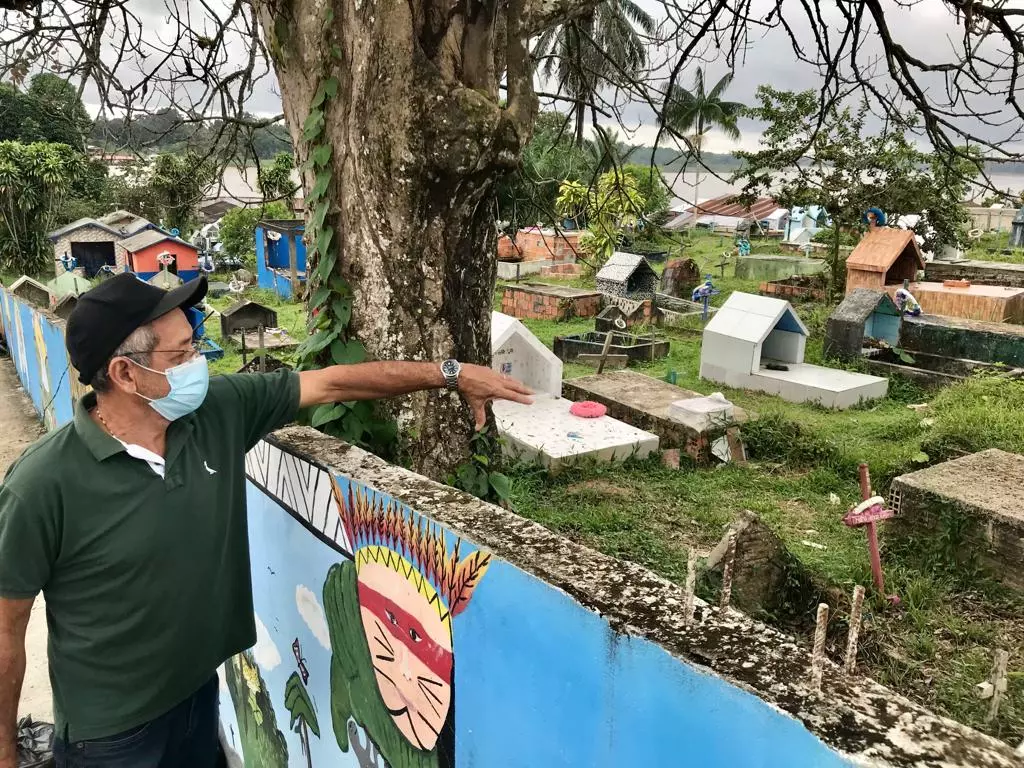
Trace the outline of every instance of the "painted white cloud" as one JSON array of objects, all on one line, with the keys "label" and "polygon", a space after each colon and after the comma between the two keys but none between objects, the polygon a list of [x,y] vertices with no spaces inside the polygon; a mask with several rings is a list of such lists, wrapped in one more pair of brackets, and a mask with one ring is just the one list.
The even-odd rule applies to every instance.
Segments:
[{"label": "painted white cloud", "polygon": [[296,590],[296,600],[298,611],[313,634],[326,650],[331,651],[330,637],[324,611],[313,592],[304,585],[299,585]]},{"label": "painted white cloud", "polygon": [[257,636],[256,643],[252,650],[254,659],[259,667],[264,671],[270,671],[277,667],[282,661],[281,656],[269,632],[257,614],[255,620]]}]

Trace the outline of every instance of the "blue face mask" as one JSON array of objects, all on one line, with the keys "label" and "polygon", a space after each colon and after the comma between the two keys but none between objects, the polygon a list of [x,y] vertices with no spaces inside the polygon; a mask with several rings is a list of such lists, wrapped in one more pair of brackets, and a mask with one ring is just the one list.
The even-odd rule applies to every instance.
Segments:
[{"label": "blue face mask", "polygon": [[170,392],[162,398],[152,399],[138,393],[140,397],[148,401],[152,408],[169,421],[174,421],[197,410],[205,399],[209,384],[209,374],[208,363],[205,357],[199,355],[192,360],[161,372],[136,363],[139,367],[166,376],[170,385]]}]

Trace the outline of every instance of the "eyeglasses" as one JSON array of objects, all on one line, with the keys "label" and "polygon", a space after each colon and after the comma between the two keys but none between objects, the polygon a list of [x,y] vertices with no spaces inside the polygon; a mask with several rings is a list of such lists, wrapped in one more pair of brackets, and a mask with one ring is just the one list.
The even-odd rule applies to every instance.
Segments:
[{"label": "eyeglasses", "polygon": [[202,353],[202,346],[200,342],[193,342],[188,349],[176,348],[178,349],[156,349],[145,352],[141,352],[127,353],[119,356],[131,358],[143,357],[157,353],[184,355],[191,351],[193,357]]}]

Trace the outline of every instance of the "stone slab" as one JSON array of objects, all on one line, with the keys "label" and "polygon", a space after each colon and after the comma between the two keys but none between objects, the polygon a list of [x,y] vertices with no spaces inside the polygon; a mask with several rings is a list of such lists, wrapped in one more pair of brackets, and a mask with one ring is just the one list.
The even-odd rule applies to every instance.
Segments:
[{"label": "stone slab", "polygon": [[509,457],[529,461],[537,460],[551,470],[582,459],[595,459],[601,461],[617,461],[632,457],[644,458],[659,448],[659,439],[657,435],[636,428],[609,416],[593,419],[577,417],[568,412],[573,401],[544,395],[536,395],[532,406],[503,401],[492,403],[499,434],[504,438],[504,450]]},{"label": "stone slab", "polygon": [[803,275],[816,274],[822,272],[824,268],[824,262],[820,260],[784,255],[759,254],[748,256],[737,257],[735,276],[740,279],[759,280],[769,281],[783,279],[795,275]]},{"label": "stone slab", "polygon": [[900,346],[911,351],[922,351],[953,358],[959,358],[991,363],[1001,363],[1011,366],[1024,366],[1024,326],[1005,323],[999,323],[929,315],[922,315],[918,317],[904,317],[900,334]]},{"label": "stone slab", "polygon": [[[710,446],[714,435],[703,434],[689,426],[673,419],[670,415],[672,403],[681,399],[702,397],[703,395],[636,372],[628,371],[613,371],[598,375],[592,375],[563,382],[563,395],[574,401],[591,400],[604,404],[608,409],[609,415],[635,427],[659,436],[663,448],[681,448],[698,463],[711,462]],[[753,417],[743,409],[734,406],[733,423],[741,424]]]},{"label": "stone slab", "polygon": [[943,515],[957,514],[961,552],[976,557],[991,575],[1014,589],[1024,590],[1024,456],[995,449],[990,449],[898,477],[894,480],[890,494],[891,507],[898,512],[896,531],[910,535],[941,528]]},{"label": "stone slab", "polygon": [[700,372],[701,378],[728,386],[776,395],[790,402],[819,404],[823,407],[835,409],[845,409],[864,401],[880,398],[887,394],[888,380],[884,378],[802,363],[787,363],[788,371],[769,370],[763,367],[757,372],[751,373],[702,362]]}]

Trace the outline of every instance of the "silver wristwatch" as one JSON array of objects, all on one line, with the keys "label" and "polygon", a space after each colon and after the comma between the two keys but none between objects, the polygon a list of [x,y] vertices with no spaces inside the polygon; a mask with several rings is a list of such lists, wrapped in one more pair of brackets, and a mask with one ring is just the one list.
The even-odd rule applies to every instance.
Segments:
[{"label": "silver wristwatch", "polygon": [[458,388],[459,376],[461,372],[461,364],[456,360],[451,359],[444,361],[441,365],[441,372],[444,378],[446,388],[450,391],[456,391]]}]

